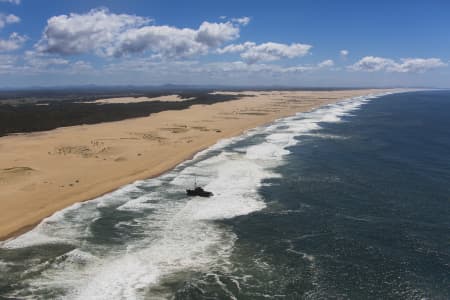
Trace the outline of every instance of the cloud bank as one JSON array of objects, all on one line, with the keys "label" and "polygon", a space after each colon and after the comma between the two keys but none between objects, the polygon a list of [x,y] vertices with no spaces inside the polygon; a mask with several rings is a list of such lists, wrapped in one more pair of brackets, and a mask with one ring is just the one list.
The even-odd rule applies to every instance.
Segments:
[{"label": "cloud bank", "polygon": [[421,73],[430,70],[446,66],[449,65],[438,58],[404,58],[397,62],[392,59],[370,56],[366,56],[361,59],[353,65],[349,66],[349,69],[356,71],[374,72],[381,71],[404,73]]},{"label": "cloud bank", "polygon": [[304,56],[309,53],[312,46],[307,44],[293,43],[289,45],[285,44],[271,42],[263,43],[258,45],[252,42],[247,42],[242,44],[232,44],[218,50],[218,53],[237,53],[241,52],[240,56],[243,60],[249,64],[253,64],[262,61],[274,61],[279,60],[285,58],[293,58],[297,57]]},{"label": "cloud bank", "polygon": [[[283,43],[270,41],[257,43],[240,36],[245,27],[253,20],[245,16],[237,18],[222,16],[215,21],[200,21],[197,26],[185,27],[166,25],[157,25],[151,18],[130,14],[114,13],[106,9],[93,9],[84,13],[74,13],[57,15],[49,18],[42,34],[26,49],[19,52],[27,43],[28,37],[11,31],[4,34],[0,40],[0,73],[20,76],[24,74],[57,74],[62,76],[79,73],[80,78],[95,78],[93,81],[116,76],[118,83],[127,78],[131,82],[138,80],[147,80],[184,81],[209,82],[213,80],[220,83],[228,81],[240,83],[241,80],[268,82],[282,78],[296,81],[311,78],[317,81],[342,80],[336,71],[344,78],[357,82],[362,78],[372,78],[378,75],[349,72],[344,71],[372,72],[411,73],[407,76],[396,76],[407,80],[421,77],[420,73],[447,66],[450,62],[435,58],[411,58],[395,59],[373,56],[366,56],[355,62],[349,63],[349,49],[335,50],[336,62],[330,59],[319,58],[311,55],[312,44],[295,42]],[[21,21],[17,15],[0,13],[0,34],[5,27]],[[20,1],[12,1],[0,0],[0,2],[20,3]],[[298,58],[306,57],[303,62]]]}]

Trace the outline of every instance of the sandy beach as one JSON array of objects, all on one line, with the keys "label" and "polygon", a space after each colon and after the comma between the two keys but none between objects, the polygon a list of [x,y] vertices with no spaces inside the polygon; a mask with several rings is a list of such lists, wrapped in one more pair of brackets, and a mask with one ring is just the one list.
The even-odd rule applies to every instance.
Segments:
[{"label": "sandy beach", "polygon": [[[59,210],[77,202],[89,200],[136,180],[157,176],[189,158],[199,151],[214,144],[221,139],[238,135],[244,131],[270,122],[277,119],[350,97],[383,92],[383,90],[346,90],[344,91],[273,91],[243,92],[235,93],[247,95],[236,100],[208,105],[196,105],[184,110],[160,112],[147,117],[131,119],[115,122],[59,128],[51,131],[12,135],[0,138],[0,241],[26,231],[44,218]],[[124,100],[104,99],[98,103],[107,103]]]}]

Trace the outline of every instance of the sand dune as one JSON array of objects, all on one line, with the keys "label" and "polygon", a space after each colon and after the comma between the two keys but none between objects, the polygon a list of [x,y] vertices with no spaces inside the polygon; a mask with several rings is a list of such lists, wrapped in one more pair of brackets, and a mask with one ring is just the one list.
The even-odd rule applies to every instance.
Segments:
[{"label": "sand dune", "polygon": [[237,135],[246,130],[301,111],[306,111],[321,105],[334,102],[339,99],[372,93],[381,90],[349,90],[347,91],[317,91],[313,92],[299,91],[243,92],[251,97],[210,105],[195,105],[186,110],[161,112],[146,117],[114,122],[61,128],[37,134],[22,134],[0,138],[0,239],[4,239],[28,229],[45,217],[71,204],[96,197],[133,181],[158,175],[190,157],[200,150],[212,145],[220,139]]},{"label": "sand dune", "polygon": [[182,98],[180,95],[174,94],[170,95],[169,95],[154,97],[121,97],[113,98],[101,99],[93,101],[81,102],[84,103],[95,103],[102,104],[121,103],[125,104],[126,103],[132,103],[149,102],[156,101],[173,102],[186,101],[194,99],[195,98]]}]

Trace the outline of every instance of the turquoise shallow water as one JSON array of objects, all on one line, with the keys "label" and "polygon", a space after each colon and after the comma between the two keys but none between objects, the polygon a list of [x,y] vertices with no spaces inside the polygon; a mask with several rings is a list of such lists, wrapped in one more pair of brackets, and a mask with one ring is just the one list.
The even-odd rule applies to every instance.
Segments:
[{"label": "turquoise shallow water", "polygon": [[[41,299],[351,299],[450,299],[450,210],[450,93],[445,91],[426,91],[372,97],[359,97],[278,121],[269,126],[255,129],[240,137],[222,142],[159,178],[137,182],[100,198],[73,206],[50,217],[29,233],[0,245],[0,298]],[[193,184],[194,174],[200,183],[216,194],[211,198],[186,198],[184,188]]]}]

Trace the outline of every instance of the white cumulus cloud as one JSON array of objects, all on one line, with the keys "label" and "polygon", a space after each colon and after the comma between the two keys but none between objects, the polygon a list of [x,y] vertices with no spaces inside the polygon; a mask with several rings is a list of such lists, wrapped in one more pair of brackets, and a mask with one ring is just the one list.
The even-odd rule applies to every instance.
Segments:
[{"label": "white cumulus cloud", "polygon": [[219,72],[224,73],[257,73],[264,72],[272,74],[300,73],[314,71],[327,68],[334,66],[334,62],[331,60],[326,60],[316,64],[306,65],[301,65],[286,67],[275,64],[266,64],[262,63],[248,64],[242,61],[224,62],[211,63],[207,64],[202,67],[202,71],[208,73],[215,73]]},{"label": "white cumulus cloud", "polygon": [[382,71],[404,73],[411,73],[409,72],[419,73],[427,71],[433,69],[447,66],[447,64],[438,58],[404,58],[397,62],[395,60],[386,58],[370,56],[366,56],[361,59],[357,62],[349,67],[351,70],[371,72]]},{"label": "white cumulus cloud", "polygon": [[150,25],[150,19],[133,15],[121,14],[114,14],[105,9],[96,9],[84,14],[61,15],[50,18],[41,39],[36,46],[37,52],[60,54],[65,55],[85,53],[93,53],[104,56],[121,56],[149,51],[156,57],[167,58],[178,58],[207,53],[210,48],[214,48],[239,37],[239,26],[232,22],[213,23],[203,22],[197,29]]},{"label": "white cumulus cloud", "polygon": [[334,66],[334,61],[330,59],[323,61],[318,64],[318,68],[328,68]]},{"label": "white cumulus cloud", "polygon": [[252,64],[261,61],[273,61],[285,58],[293,58],[301,56],[308,54],[312,46],[307,44],[293,43],[289,45],[287,44],[277,43],[271,42],[263,43],[258,45],[252,42],[248,42],[241,44],[232,44],[218,50],[218,53],[236,53],[240,52],[240,55],[243,60],[249,64]]},{"label": "white cumulus cloud", "polygon": [[69,61],[68,60],[57,57],[51,57],[32,51],[26,51],[24,57],[24,59],[28,65],[37,69],[43,69],[49,66],[60,65],[68,65]]},{"label": "white cumulus cloud", "polygon": [[21,3],[21,0],[0,0],[0,2],[6,2],[14,4],[18,4],[17,5]]},{"label": "white cumulus cloud", "polygon": [[14,70],[15,68],[16,63],[17,59],[17,56],[10,55],[0,54],[0,74],[9,72]]},{"label": "white cumulus cloud", "polygon": [[235,39],[239,37],[239,28],[234,26],[231,22],[221,23],[215,23],[203,22],[200,26],[196,33],[196,41],[206,45],[210,47],[218,47],[223,43]]},{"label": "white cumulus cloud", "polygon": [[292,58],[306,55],[313,46],[304,44],[294,43],[290,45],[270,42],[250,47],[250,48],[241,54],[242,59],[244,59],[248,63],[254,63],[260,61],[271,61],[278,60],[284,58]]},{"label": "white cumulus cloud", "polygon": [[149,19],[132,15],[122,14],[113,14],[104,9],[90,10],[87,14],[75,14],[54,16],[48,20],[42,38],[37,45],[37,50],[41,52],[62,54],[66,55],[71,54],[78,54],[93,51],[98,54],[108,52],[114,45],[116,39],[122,34],[128,30],[149,23]]},{"label": "white cumulus cloud", "polygon": [[232,21],[242,25],[244,26],[248,25],[248,24],[251,20],[251,18],[249,17],[243,17],[239,18],[233,18]]},{"label": "white cumulus cloud", "polygon": [[252,42],[244,42],[246,43],[238,44],[232,44],[228,45],[223,48],[217,49],[217,52],[220,54],[231,53],[236,53],[243,52],[251,48],[256,46],[256,43]]},{"label": "white cumulus cloud", "polygon": [[397,64],[393,71],[398,72],[424,72],[428,70],[447,66],[448,65],[441,60],[442,59],[434,58],[426,58],[428,59],[420,58],[404,58],[406,59],[401,59],[401,63]]},{"label": "white cumulus cloud", "polygon": [[349,55],[349,51],[345,49],[341,50],[340,49],[340,53],[341,57],[345,58]]},{"label": "white cumulus cloud", "polygon": [[196,35],[195,30],[185,28],[184,30],[169,26],[147,26],[141,28],[128,30],[120,35],[117,39],[117,43],[111,46],[108,50],[108,55],[121,56],[134,53],[140,53],[149,50],[159,56],[168,58],[179,57],[184,57],[196,54],[207,52],[207,46],[204,45],[195,41]]},{"label": "white cumulus cloud", "polygon": [[14,51],[15,50],[19,49],[25,42],[27,38],[24,36],[18,34],[18,33],[15,32],[10,35],[8,39],[0,39],[0,52]]},{"label": "white cumulus cloud", "polygon": [[300,73],[310,71],[314,71],[322,69],[330,68],[334,66],[334,61],[330,59],[329,59],[318,63],[314,65],[302,65],[289,67],[281,68],[280,70],[285,73]]},{"label": "white cumulus cloud", "polygon": [[371,56],[366,56],[361,59],[353,65],[349,67],[352,68],[350,69],[357,71],[363,71],[372,72],[377,71],[386,70],[390,68],[395,65],[395,61],[391,59],[384,58]]},{"label": "white cumulus cloud", "polygon": [[11,14],[7,15],[3,14],[0,13],[0,29],[1,29],[7,25],[7,24],[11,24],[20,22],[20,18],[18,16]]}]

